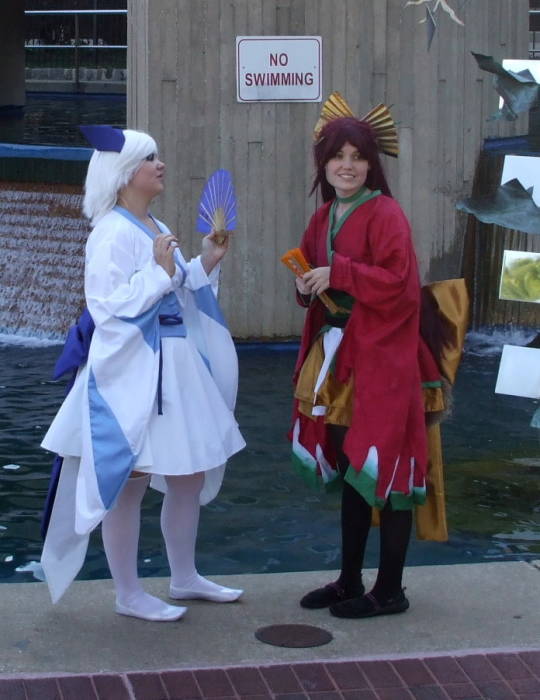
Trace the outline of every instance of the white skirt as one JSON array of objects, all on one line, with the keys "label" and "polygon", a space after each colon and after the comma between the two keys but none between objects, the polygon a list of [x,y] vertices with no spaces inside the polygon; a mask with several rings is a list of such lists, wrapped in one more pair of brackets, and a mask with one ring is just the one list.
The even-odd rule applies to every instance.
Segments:
[{"label": "white skirt", "polygon": [[[163,366],[162,385],[163,415],[158,415],[156,396],[148,427],[135,467],[138,471],[158,475],[183,475],[216,469],[224,465],[228,458],[245,447],[245,442],[240,432],[233,413],[225,403],[206,365],[192,342],[186,338],[162,338]],[[87,365],[80,372],[74,385],[58,412],[42,442],[42,447],[64,457],[71,456],[80,457],[82,450],[82,417],[83,387],[87,380]]]},{"label": "white skirt", "polygon": [[206,365],[197,350],[188,338],[162,338],[163,363],[162,378],[162,415],[158,414],[157,396],[154,403],[148,428],[142,448],[135,465],[137,471],[159,475],[183,475],[213,469],[224,464],[229,457],[245,447],[245,442],[240,432],[233,413],[226,405]]}]

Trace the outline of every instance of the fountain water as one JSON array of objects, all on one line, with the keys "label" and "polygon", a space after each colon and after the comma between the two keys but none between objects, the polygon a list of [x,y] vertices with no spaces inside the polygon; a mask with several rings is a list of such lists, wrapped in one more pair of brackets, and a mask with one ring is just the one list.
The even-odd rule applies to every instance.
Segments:
[{"label": "fountain water", "polygon": [[78,316],[84,304],[83,288],[84,247],[90,224],[81,215],[82,189],[76,186],[9,183],[0,184],[0,332],[4,333],[53,339],[63,339],[68,328]]},{"label": "fountain water", "polygon": [[[203,510],[199,538],[198,564],[202,574],[262,573],[339,567],[338,494],[324,496],[306,489],[289,467],[289,444],[285,438],[291,401],[290,379],[295,361],[294,347],[262,346],[240,346],[240,386],[237,417],[249,447],[231,460],[223,489],[218,498]],[[477,334],[457,377],[454,414],[444,426],[450,540],[447,544],[412,541],[409,564],[455,563],[540,558],[538,479],[538,432],[528,426],[534,408],[528,399],[493,394],[499,351],[507,336]],[[0,179],[36,179],[39,183],[0,182],[0,332],[61,341],[82,309],[84,244],[90,227],[81,214],[81,185],[39,184],[45,181],[83,182],[85,162],[68,160],[64,152],[55,159],[27,157],[17,158],[0,157]],[[41,550],[39,523],[50,471],[51,456],[39,448],[39,442],[62,400],[65,386],[50,380],[59,348],[25,347],[0,341],[0,410],[5,438],[0,447],[0,582],[29,580]],[[496,241],[491,227],[476,225],[471,216],[463,261],[468,280],[476,280],[474,328],[490,323],[490,314],[504,305],[507,314],[500,323],[529,321],[524,314],[538,312],[540,305],[497,302],[495,281],[500,265],[500,247],[526,247],[529,241]],[[167,575],[167,563],[161,551],[160,497],[150,492],[145,500],[143,516],[148,524],[141,542],[141,573],[146,576]],[[82,577],[93,578],[108,575],[100,539],[93,540]],[[366,566],[373,566],[377,559],[377,538],[368,545]],[[524,336],[509,342],[524,344],[531,338]],[[481,168],[494,178],[492,167]],[[113,120],[95,118],[87,123]]]}]

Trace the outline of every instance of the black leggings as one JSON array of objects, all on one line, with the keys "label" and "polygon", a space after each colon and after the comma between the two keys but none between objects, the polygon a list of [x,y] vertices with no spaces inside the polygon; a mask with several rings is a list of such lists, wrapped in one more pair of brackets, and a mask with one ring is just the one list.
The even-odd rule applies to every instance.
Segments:
[{"label": "black leggings", "polygon": [[[353,596],[358,593],[362,580],[362,570],[366,543],[371,525],[372,508],[360,494],[351,485],[344,481],[343,486],[341,509],[342,563],[338,582],[346,592]],[[389,500],[380,513],[380,547],[379,566],[376,584],[371,592],[381,604],[399,593],[402,587],[402,575],[412,527],[412,510],[392,510]],[[343,451],[343,444],[348,427],[343,426],[327,425],[337,453],[338,468],[343,477],[349,465],[349,461]]]}]

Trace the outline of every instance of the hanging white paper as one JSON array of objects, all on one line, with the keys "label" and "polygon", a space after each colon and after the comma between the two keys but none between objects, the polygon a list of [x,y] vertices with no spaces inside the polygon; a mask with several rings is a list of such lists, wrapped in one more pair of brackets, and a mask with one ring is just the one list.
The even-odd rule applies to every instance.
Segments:
[{"label": "hanging white paper", "polygon": [[540,398],[540,349],[520,346],[504,345],[499,367],[498,375],[495,389],[495,393],[505,394],[536,399]]}]

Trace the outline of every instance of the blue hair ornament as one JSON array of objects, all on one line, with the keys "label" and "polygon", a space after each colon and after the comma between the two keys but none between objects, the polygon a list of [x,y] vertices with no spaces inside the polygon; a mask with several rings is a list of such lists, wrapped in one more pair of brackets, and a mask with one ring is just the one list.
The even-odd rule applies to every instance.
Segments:
[{"label": "blue hair ornament", "polygon": [[80,125],[79,129],[93,148],[99,151],[107,151],[120,152],[125,142],[125,136],[122,130],[108,125]]}]

